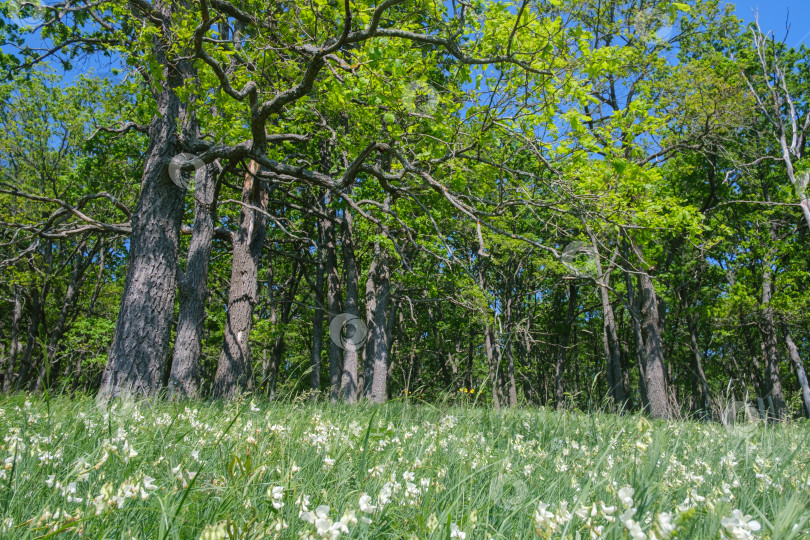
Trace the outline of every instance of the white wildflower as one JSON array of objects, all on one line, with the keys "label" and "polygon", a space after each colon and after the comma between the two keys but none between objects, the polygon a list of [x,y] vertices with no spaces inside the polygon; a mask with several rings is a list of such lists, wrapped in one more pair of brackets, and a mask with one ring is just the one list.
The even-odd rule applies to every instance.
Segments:
[{"label": "white wildflower", "polygon": [[392,495],[392,482],[388,482],[383,485],[380,491],[378,497],[378,502],[381,506],[389,503]]},{"label": "white wildflower", "polygon": [[539,534],[545,530],[552,532],[557,529],[557,524],[555,520],[555,515],[548,510],[549,505],[540,501],[537,508],[534,513],[534,517],[535,527]]},{"label": "white wildflower", "polygon": [[348,532],[348,527],[353,527],[357,525],[358,521],[355,510],[349,510],[341,517],[340,522],[347,530],[343,532]]},{"label": "white wildflower", "polygon": [[646,540],[647,536],[636,521],[631,518],[636,512],[636,508],[628,508],[619,518],[628,531],[632,540]]},{"label": "white wildflower", "polygon": [[657,515],[657,519],[658,531],[662,539],[668,539],[671,535],[676,529],[676,527],[672,522],[673,514],[668,512],[662,512]]},{"label": "white wildflower", "polygon": [[451,523],[450,531],[451,530],[450,538],[458,538],[462,540],[466,539],[466,533],[460,529],[456,523]]},{"label": "white wildflower", "polygon": [[360,497],[359,504],[359,508],[361,512],[368,513],[373,513],[376,508],[376,506],[370,504],[372,500],[368,494],[364,493]]},{"label": "white wildflower", "polygon": [[297,505],[301,506],[301,511],[304,512],[308,511],[308,506],[310,503],[310,499],[307,495],[301,494],[296,501]]},{"label": "white wildflower", "polygon": [[137,456],[138,452],[131,446],[130,446],[128,441],[125,441],[123,448],[123,457],[125,462],[128,463],[130,459]]},{"label": "white wildflower", "polygon": [[199,540],[222,540],[228,538],[227,524],[224,520],[214,525],[206,525],[201,533]]},{"label": "white wildflower", "polygon": [[559,507],[556,514],[556,519],[558,523],[562,525],[566,523],[571,520],[572,514],[567,510],[568,505],[568,501],[563,501],[559,503]]},{"label": "white wildflower", "polygon": [[284,486],[274,486],[267,489],[267,493],[268,497],[272,499],[272,504],[275,509],[279,509],[285,506],[283,499]]},{"label": "white wildflower", "polygon": [[732,538],[740,540],[754,538],[752,532],[760,530],[761,526],[758,521],[751,519],[752,516],[743,514],[739,509],[734,509],[732,513],[731,517],[721,518],[721,524],[731,536]]},{"label": "white wildflower", "polygon": [[143,485],[144,489],[148,491],[152,491],[157,489],[157,486],[153,483],[157,480],[156,479],[149,476],[144,476],[143,481]]},{"label": "white wildflower", "polygon": [[625,508],[630,508],[634,506],[633,496],[635,492],[633,488],[629,486],[624,486],[619,490],[618,495],[620,501]]}]

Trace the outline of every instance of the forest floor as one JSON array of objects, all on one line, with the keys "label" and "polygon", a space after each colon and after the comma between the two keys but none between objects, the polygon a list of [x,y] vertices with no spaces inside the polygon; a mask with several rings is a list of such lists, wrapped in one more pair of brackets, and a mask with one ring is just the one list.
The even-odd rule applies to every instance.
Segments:
[{"label": "forest floor", "polygon": [[810,423],[802,422],[776,426],[649,422],[641,416],[562,412],[533,408],[496,411],[474,406],[438,406],[393,402],[380,407],[295,403],[242,402],[218,403],[116,402],[102,406],[93,400],[16,395],[0,399],[0,460],[0,537],[7,538],[258,538],[538,538],[810,538]]}]

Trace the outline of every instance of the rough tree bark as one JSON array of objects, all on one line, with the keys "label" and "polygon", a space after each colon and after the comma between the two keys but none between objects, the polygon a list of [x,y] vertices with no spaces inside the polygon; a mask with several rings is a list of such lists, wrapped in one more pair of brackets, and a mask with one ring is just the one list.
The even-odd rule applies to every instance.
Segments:
[{"label": "rough tree bark", "polygon": [[[757,358],[756,346],[752,341],[751,336],[751,332],[746,331],[745,318],[742,309],[740,309],[739,318],[739,327],[747,348],[747,353],[745,356],[749,359],[750,369],[748,369],[748,378],[755,388],[757,403],[761,418],[767,418],[765,407],[765,402],[768,397],[766,387],[767,386],[763,378],[763,370],[761,365]],[[760,343],[763,345],[763,357],[764,355],[764,344]]]},{"label": "rough tree bark", "polygon": [[[331,324],[333,318],[341,313],[341,301],[340,280],[336,250],[336,233],[335,228],[337,219],[336,212],[330,203],[330,194],[326,192],[324,209],[329,217],[322,220],[324,259],[327,291],[326,305],[328,312],[327,322]],[[342,356],[340,347],[330,338],[329,343],[330,401],[335,402],[339,397],[342,369]]]},{"label": "rough tree bark", "polygon": [[256,162],[250,161],[242,192],[242,206],[239,227],[232,235],[233,256],[228,305],[223,347],[218,363],[214,384],[214,396],[218,398],[230,399],[249,389],[252,384],[252,362],[250,352],[250,333],[252,328],[253,310],[257,301],[258,285],[258,268],[266,234],[266,218],[262,212],[266,211],[268,195],[257,175],[260,168]]},{"label": "rough tree bark", "polygon": [[[120,304],[113,341],[98,393],[99,397],[106,398],[132,393],[152,395],[159,391],[165,362],[168,357],[171,329],[174,314],[179,238],[184,202],[184,191],[172,182],[168,173],[168,163],[180,150],[176,140],[176,134],[181,103],[175,91],[183,84],[183,76],[173,62],[168,61],[162,38],[155,38],[156,60],[164,67],[164,81],[156,98],[157,111],[149,126],[149,144],[142,177],[140,199],[131,219],[132,232],[129,243],[129,265]],[[153,5],[168,20],[171,16],[172,4],[160,3]]]},{"label": "rough tree bark", "polygon": [[[603,344],[607,364],[606,368],[609,373],[608,380],[610,387],[610,394],[616,406],[622,409],[626,404],[626,398],[623,383],[623,374],[621,360],[622,353],[617,330],[614,310],[610,302],[609,294],[605,286],[599,286],[602,305],[603,317]],[[610,273],[608,272],[604,279],[609,280]]]},{"label": "rough tree bark", "polygon": [[[605,352],[607,377],[610,395],[617,407],[622,408],[626,405],[626,399],[622,382],[621,349],[616,324],[615,314],[610,301],[609,290],[610,279],[613,267],[612,259],[607,269],[603,269],[600,259],[597,255],[594,259],[598,275],[596,280],[600,295],[603,317],[603,347]],[[595,235],[591,235],[594,253],[598,253],[598,245]],[[619,254],[615,251],[614,256]]]},{"label": "rough tree bark", "polygon": [[168,391],[170,396],[192,399],[198,397],[200,390],[200,364],[205,314],[205,306],[210,293],[206,286],[215,227],[218,190],[217,170],[212,164],[198,169],[195,174],[195,211],[185,273],[178,269],[180,276],[178,280],[179,308],[173,358],[169,380]]},{"label": "rough tree bark", "polygon": [[466,388],[470,389],[474,389],[473,372],[473,364],[475,345],[475,336],[473,324],[470,321],[468,332],[468,348],[465,369],[465,375],[464,379]]},{"label": "rough tree bark", "polygon": [[645,371],[645,358],[643,338],[642,336],[640,318],[640,298],[635,297],[635,288],[633,284],[632,275],[630,272],[625,272],[625,277],[628,296],[628,310],[632,325],[637,367],[639,372],[639,383],[640,395],[643,409],[649,411],[650,407],[647,391],[647,387]]},{"label": "rough tree bark", "polygon": [[784,330],[787,347],[790,359],[794,366],[799,384],[807,418],[810,418],[810,386],[808,383],[807,375],[797,348],[788,329],[785,326]]},{"label": "rough tree bark", "polygon": [[564,385],[564,379],[563,374],[565,369],[569,342],[571,333],[571,328],[574,323],[578,298],[578,286],[573,282],[569,283],[567,312],[560,336],[560,343],[558,349],[557,360],[555,366],[555,403],[557,408],[563,408],[565,404]]},{"label": "rough tree bark", "polygon": [[[513,350],[515,332],[513,300],[514,282],[512,271],[507,282],[507,296],[505,306],[505,320],[508,336],[504,349],[504,353],[506,357],[505,384],[506,386],[505,393],[508,400],[508,406],[513,407],[517,406],[517,391],[515,373],[515,362]],[[508,267],[512,265],[512,256],[510,255],[510,263]]]},{"label": "rough tree bark", "polygon": [[[770,262],[772,258],[772,253],[763,261],[761,302],[762,310],[762,318],[760,324],[764,354],[767,391],[767,397],[773,405],[772,414],[777,419],[784,419],[786,410],[779,369],[779,358],[777,346],[777,336],[773,310],[771,303],[773,292],[772,274]],[[774,235],[773,224],[771,224],[772,237]]]},{"label": "rough tree bark", "polygon": [[[344,309],[346,313],[359,317],[359,279],[354,250],[352,216],[350,210],[346,209],[343,216],[342,225],[342,253],[346,284],[346,295]],[[358,396],[358,361],[359,347],[348,346],[344,352],[340,394],[342,399],[348,403],[354,403]]]},{"label": "rough tree bark", "polygon": [[396,367],[396,350],[397,342],[394,337],[394,332],[395,326],[394,322],[398,317],[398,309],[399,303],[395,297],[397,290],[393,289],[389,294],[389,309],[387,317],[387,325],[386,329],[388,348],[388,367],[386,377],[386,400],[390,399],[390,385],[387,383],[393,378]]},{"label": "rough tree bark", "polygon": [[324,305],[325,258],[325,251],[323,247],[323,229],[320,220],[317,225],[319,242],[317,247],[316,262],[316,276],[315,285],[313,291],[314,295],[315,309],[313,320],[313,332],[310,364],[311,362],[310,386],[313,391],[320,391],[320,380],[321,358],[323,339]]},{"label": "rough tree bark", "polygon": [[20,374],[16,386],[17,389],[25,389],[31,381],[31,375],[34,368],[34,352],[40,331],[40,326],[44,315],[43,310],[44,300],[47,295],[48,284],[41,288],[35,285],[31,287],[28,297],[29,311],[29,323],[25,347],[23,351],[20,366]]},{"label": "rough tree bark", "polygon": [[[365,397],[374,403],[381,403],[385,401],[387,396],[387,378],[390,349],[389,344],[389,335],[387,321],[388,307],[390,295],[390,277],[388,256],[380,242],[375,242],[366,285],[366,307],[369,333],[369,337],[366,348],[365,375]],[[385,207],[389,206],[391,198],[387,197]]]},{"label": "rough tree bark", "polygon": [[[484,333],[485,347],[489,370],[489,378],[492,389],[493,404],[495,409],[499,409],[503,401],[501,393],[500,375],[501,354],[493,327],[489,320],[489,313],[485,313]],[[485,294],[487,290],[486,278],[483,267],[483,262],[478,267],[478,280],[481,291]]]},{"label": "rough tree bark", "polygon": [[12,286],[14,297],[14,304],[12,314],[10,329],[10,341],[9,356],[7,362],[4,376],[2,389],[4,393],[8,393],[12,388],[14,369],[19,356],[22,351],[22,344],[19,338],[20,328],[23,316],[23,296],[21,287],[16,284]]},{"label": "rough tree bark", "polygon": [[651,414],[657,418],[667,419],[672,417],[673,413],[667,387],[666,376],[660,332],[658,304],[653,282],[651,276],[645,272],[638,274],[640,300],[641,330],[644,346],[645,365],[644,370],[647,394]]}]

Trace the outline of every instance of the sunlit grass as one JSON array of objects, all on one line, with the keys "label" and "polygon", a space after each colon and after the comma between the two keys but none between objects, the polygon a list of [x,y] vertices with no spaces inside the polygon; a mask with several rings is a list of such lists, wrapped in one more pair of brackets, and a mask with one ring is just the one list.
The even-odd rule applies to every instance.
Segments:
[{"label": "sunlit grass", "polygon": [[425,538],[577,538],[752,538],[810,538],[809,426],[806,422],[775,426],[742,425],[731,429],[715,424],[649,422],[641,417],[561,412],[530,408],[496,411],[479,407],[438,407],[397,401],[380,407],[250,401],[219,403],[114,402],[105,406],[88,399],[14,396],[0,399],[0,431],[3,435],[0,507],[2,538],[41,538],[58,531],[60,537],[111,538],[295,538],[304,537]]}]

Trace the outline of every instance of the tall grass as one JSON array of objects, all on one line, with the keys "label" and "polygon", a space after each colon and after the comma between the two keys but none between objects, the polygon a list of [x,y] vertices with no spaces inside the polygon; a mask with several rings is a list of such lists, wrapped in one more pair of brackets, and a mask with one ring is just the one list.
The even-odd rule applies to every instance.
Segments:
[{"label": "tall grass", "polygon": [[101,405],[88,398],[43,398],[17,395],[0,399],[0,458],[0,537],[11,538],[81,537],[86,538],[335,538],[593,538],[810,538],[810,443],[808,422],[772,426],[650,422],[641,417],[522,408],[497,411],[481,407],[396,401],[382,406],[346,406],[307,402],[281,404],[246,400],[231,403],[119,401]]}]

